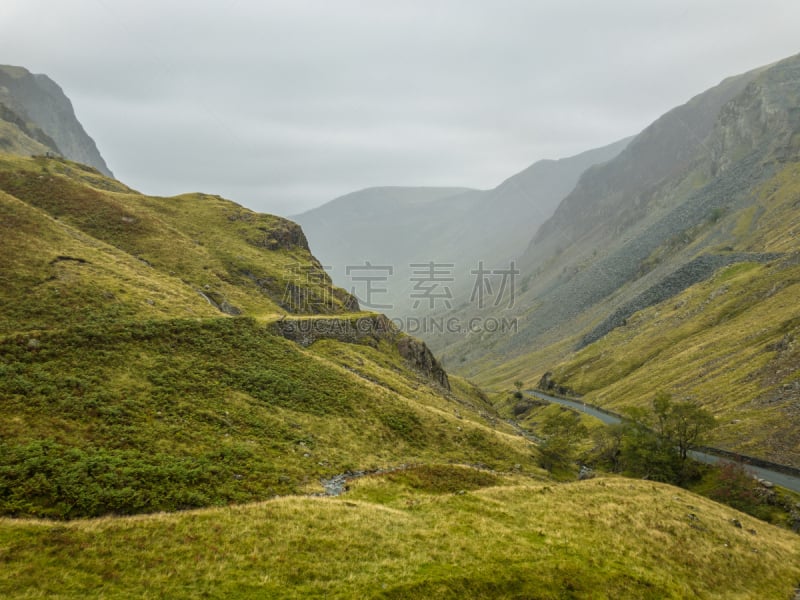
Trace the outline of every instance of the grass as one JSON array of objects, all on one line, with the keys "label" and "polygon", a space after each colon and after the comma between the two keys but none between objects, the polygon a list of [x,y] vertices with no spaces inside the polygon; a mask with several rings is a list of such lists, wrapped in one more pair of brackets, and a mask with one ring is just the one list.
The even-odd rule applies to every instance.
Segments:
[{"label": "grass", "polygon": [[[513,366],[523,373],[536,368],[525,380],[534,383],[545,370],[553,370],[556,381],[586,395],[586,401],[619,411],[628,406],[648,406],[655,394],[664,390],[679,399],[691,398],[712,411],[719,419],[711,443],[716,446],[766,458],[776,462],[800,466],[800,413],[796,408],[800,395],[797,373],[800,366],[800,315],[796,301],[800,294],[800,268],[796,263],[800,218],[797,211],[800,165],[789,164],[757,192],[752,206],[721,218],[719,227],[732,229],[736,242],[734,251],[787,252],[786,258],[771,264],[738,263],[725,268],[709,279],[660,304],[639,312],[605,337],[578,352],[565,354],[563,347],[538,348],[514,360]],[[562,357],[557,364],[542,362],[543,355]],[[483,382],[494,375],[488,372],[481,375]],[[508,366],[498,373],[509,378]]]},{"label": "grass", "polygon": [[535,448],[497,421],[490,406],[466,383],[447,393],[413,369],[387,340],[375,347],[324,339],[305,349],[275,334],[269,323],[295,309],[301,319],[332,316],[350,321],[365,314],[353,312],[346,293],[335,288],[309,252],[300,228],[282,218],[257,214],[221,198],[197,193],[162,199],[142,195],[88,167],[60,159],[29,159],[0,154],[0,255],[5,267],[0,274],[0,397],[5,418],[0,423],[0,514],[68,519],[107,514],[129,514],[246,502],[321,488],[318,480],[351,469],[367,469],[434,460],[487,464],[504,470],[515,464],[540,477]]},{"label": "grass", "polygon": [[432,595],[443,598],[789,598],[800,577],[800,538],[692,494],[666,485],[617,479],[599,479],[566,485],[542,485],[509,476],[487,478],[479,471],[440,467],[434,481],[463,479],[462,489],[413,484],[417,479],[432,480],[423,472],[369,477],[352,483],[350,493],[337,499],[283,498],[259,504],[149,516],[54,523],[0,520],[0,594],[7,598],[146,598],[150,597],[191,598],[415,598]]},{"label": "grass", "polygon": [[[406,362],[389,338],[321,339],[305,348],[278,335],[273,321],[292,311],[305,318],[357,319],[348,295],[334,287],[307,249],[300,230],[286,220],[253,213],[219,197],[196,194],[167,198],[146,197],[88,168],[67,161],[0,156],[0,260],[0,407],[0,588],[2,598],[170,598],[447,597],[498,598],[784,597],[800,582],[800,538],[683,491],[651,483],[608,478],[559,486],[538,467],[539,451],[500,418],[489,399],[471,383],[453,376],[448,392]],[[343,498],[308,497],[323,490],[319,479],[348,471],[375,471],[402,465],[407,467],[353,481]],[[729,273],[723,285],[737,286],[759,274],[755,268]],[[733,304],[714,317],[722,324],[744,316],[748,308]],[[534,428],[550,409],[536,409],[527,416]],[[794,293],[788,285],[771,296]],[[769,345],[770,332],[757,339]]]},{"label": "grass", "polygon": [[[9,305],[26,299],[20,294],[32,284],[45,285],[59,279],[61,288],[87,288],[90,281],[104,293],[119,295],[132,277],[156,290],[179,290],[194,297],[194,303],[170,298],[146,298],[172,310],[172,316],[186,316],[186,308],[202,313],[194,304],[214,302],[231,313],[257,315],[280,313],[350,312],[350,295],[331,286],[330,279],[310,253],[300,227],[280,217],[255,213],[225,199],[203,194],[190,194],[169,198],[146,197],[86,167],[60,159],[28,159],[0,153],[0,188],[17,201],[4,197],[3,221],[10,229],[15,221],[22,221],[27,231],[12,234],[14,243],[0,248],[0,260],[13,261],[15,278],[26,278],[27,286],[13,286],[4,291]],[[61,254],[85,260],[71,265],[67,276],[56,271],[65,265],[50,263]],[[118,261],[126,263],[120,272],[111,272],[97,252],[117,255]],[[26,248],[40,231],[51,245],[40,249]],[[82,276],[76,265],[90,265],[96,271]],[[17,315],[18,328],[24,325],[24,315]],[[134,317],[143,311],[137,300]],[[98,279],[98,270],[104,270],[107,277]]]},{"label": "grass", "polygon": [[[156,321],[12,336],[0,340],[0,389],[5,415],[0,427],[0,513],[71,518],[111,513],[126,514],[251,501],[318,487],[317,479],[352,469],[367,469],[434,459],[486,463],[503,470],[520,463],[529,473],[536,473],[535,451],[528,443],[475,413],[466,419],[457,414],[471,412],[457,394],[445,396],[392,354],[327,340],[306,350],[269,332],[250,318]],[[338,364],[325,357],[328,352],[337,355]],[[360,352],[359,374],[352,372]]]},{"label": "grass", "polygon": [[712,441],[720,446],[790,464],[800,464],[800,439],[797,434],[800,416],[792,410],[794,396],[782,394],[783,385],[790,385],[800,359],[794,349],[777,350],[783,339],[794,339],[798,326],[795,298],[800,294],[800,271],[796,267],[782,270],[759,267],[743,269],[730,273],[724,271],[710,281],[692,288],[675,299],[637,314],[623,327],[583,350],[555,369],[555,379],[585,395],[587,401],[619,410],[626,406],[648,404],[657,391],[665,390],[678,397],[694,399],[713,411],[721,421]]}]

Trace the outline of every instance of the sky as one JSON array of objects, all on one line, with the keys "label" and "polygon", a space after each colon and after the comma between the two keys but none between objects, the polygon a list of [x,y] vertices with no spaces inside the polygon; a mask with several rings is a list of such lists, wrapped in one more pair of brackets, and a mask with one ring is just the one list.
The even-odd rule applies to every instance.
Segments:
[{"label": "sky", "polygon": [[72,100],[76,113],[118,179],[143,192],[162,196],[197,190],[222,195],[255,210],[289,216],[366,187],[386,185],[492,187],[541,158],[563,158],[635,134],[666,111],[730,76],[800,52],[800,3],[795,0],[606,0],[599,2],[568,0],[326,0],[249,1],[3,0],[0,9],[0,63],[22,66],[55,79]]}]

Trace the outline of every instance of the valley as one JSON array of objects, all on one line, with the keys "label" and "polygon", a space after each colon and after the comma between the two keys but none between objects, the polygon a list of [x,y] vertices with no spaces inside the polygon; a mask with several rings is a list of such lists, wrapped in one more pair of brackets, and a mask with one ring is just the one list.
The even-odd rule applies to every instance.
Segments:
[{"label": "valley", "polygon": [[[196,192],[167,197],[142,193],[115,179],[57,84],[19,67],[0,67],[0,592],[2,598],[421,598],[790,598],[800,587],[800,395],[800,55],[726,79],[665,114],[637,135],[560,160],[541,160],[488,190],[465,187],[368,187],[289,219],[252,210],[217,194]],[[448,319],[460,327],[406,332],[412,319]],[[749,470],[727,459],[742,454],[775,471]],[[355,283],[386,295],[377,303]],[[389,266],[393,280],[373,274]],[[486,323],[514,323],[507,330]]]}]

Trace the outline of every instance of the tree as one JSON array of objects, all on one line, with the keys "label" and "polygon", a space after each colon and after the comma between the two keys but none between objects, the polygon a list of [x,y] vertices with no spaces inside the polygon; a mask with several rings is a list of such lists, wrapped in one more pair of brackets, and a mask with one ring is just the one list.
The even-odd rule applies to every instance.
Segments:
[{"label": "tree", "polygon": [[516,390],[513,395],[518,400],[523,398],[522,389],[524,386],[524,382],[520,380],[516,380],[513,384]]},{"label": "tree", "polygon": [[675,447],[682,462],[686,460],[689,450],[697,446],[705,435],[709,431],[715,426],[715,419],[710,412],[691,401],[674,402],[669,394],[660,391],[653,400],[653,407],[655,418],[655,431],[662,441]]},{"label": "tree", "polygon": [[670,443],[666,442],[643,420],[631,420],[624,423],[620,451],[622,470],[628,474],[655,481],[674,482],[679,468],[677,457],[674,447]]},{"label": "tree", "polygon": [[568,467],[575,459],[577,451],[577,443],[586,437],[588,432],[582,422],[579,414],[569,409],[561,409],[557,412],[551,413],[546,416],[541,429],[545,439],[540,445],[541,459],[541,466],[551,471],[555,468]]},{"label": "tree", "polygon": [[705,435],[715,424],[714,417],[706,410],[691,401],[674,402],[669,394],[660,391],[653,400],[651,412],[637,406],[626,411],[628,419],[624,424],[619,445],[619,467],[629,474],[656,480],[674,483],[691,476],[691,463],[685,462],[689,451],[700,443]]},{"label": "tree", "polygon": [[596,429],[592,433],[592,438],[594,443],[594,447],[591,452],[593,459],[613,472],[619,472],[622,467],[622,451],[623,443],[627,430],[627,426],[623,422]]},{"label": "tree", "polygon": [[689,450],[697,447],[707,432],[714,428],[716,423],[714,417],[711,413],[695,404],[687,401],[673,404],[670,414],[670,427],[671,439],[677,446],[681,460],[685,462]]}]

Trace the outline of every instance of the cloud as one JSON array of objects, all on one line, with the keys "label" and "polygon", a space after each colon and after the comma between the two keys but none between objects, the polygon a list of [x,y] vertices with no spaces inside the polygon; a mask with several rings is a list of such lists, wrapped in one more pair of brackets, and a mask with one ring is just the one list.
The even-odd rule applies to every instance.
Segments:
[{"label": "cloud", "polygon": [[740,0],[634,2],[630,0],[610,0],[605,3],[453,0],[391,2],[387,0],[183,2],[71,0],[53,4],[38,0],[6,1],[0,27],[1,60],[51,75],[72,99],[79,116],[118,177],[145,192],[167,194],[199,189],[225,195],[259,210],[293,214],[342,194],[371,185],[459,185],[489,188],[538,159],[570,155],[637,132],[662,113],[728,76],[795,53],[800,5],[770,0],[758,4]]}]

